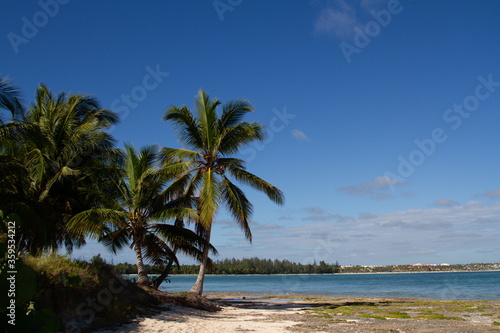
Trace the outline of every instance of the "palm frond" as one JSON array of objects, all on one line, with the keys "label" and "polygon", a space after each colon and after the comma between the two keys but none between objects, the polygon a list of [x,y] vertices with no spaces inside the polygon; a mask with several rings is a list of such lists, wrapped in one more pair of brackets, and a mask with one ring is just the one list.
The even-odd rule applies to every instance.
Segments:
[{"label": "palm frond", "polygon": [[276,187],[270,184],[262,179],[251,173],[245,170],[238,168],[233,167],[228,169],[233,176],[240,182],[249,186],[266,194],[270,200],[280,205],[284,205],[284,196],[283,192]]},{"label": "palm frond", "polygon": [[119,228],[125,228],[127,216],[125,212],[117,211],[113,209],[97,208],[93,208],[75,215],[75,216],[71,218],[66,227],[68,231],[77,234],[87,234],[97,239],[103,236],[108,229],[108,224],[114,225]]},{"label": "palm frond", "polygon": [[[8,78],[4,76],[0,76],[0,109],[5,109],[9,111],[13,119],[18,119],[22,118],[23,114],[23,109],[20,102],[20,92],[18,88],[14,86],[12,82]],[[0,118],[0,124],[4,124],[4,120]]]},{"label": "palm frond", "polygon": [[175,253],[160,237],[153,233],[147,233],[143,240],[142,246],[144,258],[148,261],[156,265],[160,265],[164,264],[167,260],[173,260],[179,267],[179,263]]},{"label": "palm frond", "polygon": [[220,143],[219,152],[223,155],[228,156],[226,155],[236,154],[240,149],[249,144],[255,141],[262,141],[264,138],[264,127],[256,121],[251,123],[241,123],[225,130],[221,139]]},{"label": "palm frond", "polygon": [[174,161],[193,161],[200,158],[202,156],[197,152],[185,149],[179,149],[163,147],[160,151],[159,155],[167,165]]},{"label": "palm frond", "polygon": [[228,207],[230,213],[234,217],[241,228],[244,232],[247,239],[252,243],[252,236],[251,231],[249,225],[249,220],[253,212],[253,207],[251,203],[250,203],[241,189],[231,182],[228,178],[224,176],[222,184],[223,186],[222,194]]},{"label": "palm frond", "polygon": [[200,131],[199,124],[187,107],[184,106],[179,108],[172,106],[166,110],[164,115],[163,120],[168,121],[172,121],[176,132],[181,141],[189,147],[197,149],[201,149],[203,146],[203,142],[202,135]]},{"label": "palm frond", "polygon": [[254,112],[253,108],[250,102],[244,99],[236,100],[229,101],[224,104],[222,108],[223,111],[219,121],[219,128],[229,128],[234,126],[241,122],[242,118],[249,112]]},{"label": "palm frond", "polygon": [[220,102],[216,99],[211,100],[209,95],[202,89],[199,89],[198,95],[195,99],[195,107],[198,114],[199,128],[203,142],[203,148],[208,152],[213,153],[213,149],[216,143],[215,141],[217,138],[217,116],[216,109]]},{"label": "palm frond", "polygon": [[116,253],[130,243],[130,235],[127,229],[120,228],[115,230],[106,230],[103,235],[99,240],[108,250],[114,254],[118,254]]}]

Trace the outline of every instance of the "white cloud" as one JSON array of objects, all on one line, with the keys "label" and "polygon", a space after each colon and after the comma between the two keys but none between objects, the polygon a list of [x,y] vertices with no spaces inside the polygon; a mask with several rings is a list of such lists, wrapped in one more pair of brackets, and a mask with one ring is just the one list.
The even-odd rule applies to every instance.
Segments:
[{"label": "white cloud", "polygon": [[295,129],[294,128],[291,132],[292,136],[299,141],[309,141],[309,139],[307,135],[303,132],[299,130]]}]

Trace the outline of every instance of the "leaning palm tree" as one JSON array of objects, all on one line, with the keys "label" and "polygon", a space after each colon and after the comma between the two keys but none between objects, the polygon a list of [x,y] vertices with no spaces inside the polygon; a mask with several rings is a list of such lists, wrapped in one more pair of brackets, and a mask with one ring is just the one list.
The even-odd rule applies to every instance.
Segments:
[{"label": "leaning palm tree", "polygon": [[279,189],[246,170],[243,160],[233,157],[242,147],[256,140],[263,140],[263,126],[255,122],[241,122],[244,115],[253,111],[248,101],[244,100],[229,101],[222,106],[222,114],[218,115],[217,108],[221,103],[216,99],[212,99],[201,89],[195,100],[196,115],[185,106],[179,107],[171,106],[165,113],[163,119],[173,123],[181,142],[186,146],[182,149],[162,148],[161,155],[167,160],[176,158],[180,160],[178,167],[184,171],[178,182],[184,184],[189,180],[186,192],[197,193],[198,200],[197,207],[199,215],[198,226],[205,235],[206,243],[204,249],[198,277],[190,292],[202,295],[203,291],[203,285],[208,259],[209,244],[212,224],[221,204],[225,204],[238,225],[242,228],[247,239],[251,242],[252,238],[249,222],[253,209],[252,205],[243,192],[232,180],[238,181],[265,193],[271,200],[278,204],[284,204],[284,195]]},{"label": "leaning palm tree", "polygon": [[[24,221],[21,231],[25,240],[22,249],[33,254],[48,249],[54,251],[63,246],[70,251],[74,245],[79,246],[85,243],[85,239],[69,235],[66,230],[66,224],[69,218],[75,214],[94,206],[98,199],[89,195],[88,189],[105,187],[107,181],[106,172],[118,157],[113,138],[104,131],[118,122],[118,115],[110,110],[102,109],[96,99],[87,95],[62,93],[55,95],[42,83],[37,89],[34,102],[26,111],[22,111],[20,119],[2,126],[2,149],[0,157],[0,209],[18,213]],[[3,107],[12,108],[19,104],[16,98],[3,101]]]},{"label": "leaning palm tree", "polygon": [[[199,248],[204,244],[204,240],[199,237],[193,232],[178,225],[170,225],[163,222],[172,218],[178,218],[197,219],[196,211],[185,207],[179,203],[185,199],[172,200],[172,192],[165,185],[170,175],[157,167],[157,146],[153,145],[144,147],[138,152],[130,145],[125,145],[126,152],[124,164],[117,166],[115,172],[118,176],[115,180],[115,195],[103,198],[103,207],[89,209],[74,216],[69,223],[69,230],[79,235],[88,235],[98,239],[114,253],[130,242],[130,247],[135,250],[138,273],[138,284],[145,285],[151,284],[143,263],[147,260],[156,265],[162,265],[168,262],[178,263],[176,255],[168,243],[174,243],[179,250],[189,255],[201,258],[201,252]],[[156,289],[162,281],[156,280],[154,285]]]}]

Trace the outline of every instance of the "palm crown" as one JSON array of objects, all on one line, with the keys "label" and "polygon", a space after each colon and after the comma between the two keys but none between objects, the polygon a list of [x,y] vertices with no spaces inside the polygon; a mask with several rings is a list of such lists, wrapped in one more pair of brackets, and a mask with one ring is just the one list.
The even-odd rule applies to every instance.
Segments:
[{"label": "palm crown", "polygon": [[242,183],[264,192],[271,200],[278,204],[283,204],[284,200],[283,194],[279,189],[247,171],[244,165],[244,161],[230,156],[237,153],[243,146],[256,140],[263,140],[263,126],[255,122],[240,122],[245,114],[253,111],[251,105],[245,100],[230,101],[222,106],[222,113],[219,117],[216,110],[221,103],[216,99],[212,99],[201,89],[195,101],[196,117],[186,106],[178,108],[174,106],[165,111],[164,120],[173,121],[180,140],[186,147],[193,150],[184,149],[162,148],[162,155],[166,158],[170,159],[175,157],[184,161],[179,163],[191,177],[190,186],[199,186],[199,200],[200,222],[206,227],[210,226],[221,203],[225,202],[230,212],[243,229],[247,237],[251,240],[251,234],[248,225],[248,220],[252,213],[252,205],[247,199],[242,190],[232,182],[230,177]]}]

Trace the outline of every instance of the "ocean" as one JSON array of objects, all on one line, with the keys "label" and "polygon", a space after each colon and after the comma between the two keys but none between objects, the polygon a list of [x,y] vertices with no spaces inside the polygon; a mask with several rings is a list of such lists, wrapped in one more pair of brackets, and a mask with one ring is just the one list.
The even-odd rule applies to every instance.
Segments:
[{"label": "ocean", "polygon": [[[486,272],[456,272],[422,273],[385,273],[363,274],[324,274],[302,275],[209,275],[205,276],[204,293],[221,292],[252,294],[293,295],[324,295],[330,297],[368,297],[413,298],[453,300],[487,300],[500,299],[500,271]],[[193,275],[169,276],[170,283],[164,282],[159,288],[164,291],[173,292],[189,291],[197,277]]]}]

